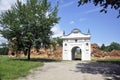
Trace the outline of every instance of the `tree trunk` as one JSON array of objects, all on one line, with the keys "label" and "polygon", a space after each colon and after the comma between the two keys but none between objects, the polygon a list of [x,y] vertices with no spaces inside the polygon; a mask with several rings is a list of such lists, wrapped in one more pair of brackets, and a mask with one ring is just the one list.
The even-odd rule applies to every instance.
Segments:
[{"label": "tree trunk", "polygon": [[31,45],[28,49],[28,60],[30,60],[30,55]]}]

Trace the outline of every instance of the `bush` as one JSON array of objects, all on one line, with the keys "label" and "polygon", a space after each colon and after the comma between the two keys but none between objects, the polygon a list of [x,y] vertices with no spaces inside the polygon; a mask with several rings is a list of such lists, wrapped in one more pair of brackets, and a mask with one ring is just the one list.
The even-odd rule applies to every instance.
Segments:
[{"label": "bush", "polygon": [[6,47],[2,47],[4,48],[0,48],[0,55],[8,55],[8,48]]}]

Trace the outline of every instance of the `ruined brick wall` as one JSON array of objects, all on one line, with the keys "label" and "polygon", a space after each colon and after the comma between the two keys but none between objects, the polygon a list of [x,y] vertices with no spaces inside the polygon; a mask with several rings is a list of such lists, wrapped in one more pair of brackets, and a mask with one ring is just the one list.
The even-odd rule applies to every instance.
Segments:
[{"label": "ruined brick wall", "polygon": [[[40,48],[39,50],[35,50],[37,49],[33,47],[31,50],[31,57],[38,58],[45,58],[58,59],[62,59],[62,47],[58,45],[57,44],[56,49],[55,51],[53,47],[49,48],[45,49],[47,48]],[[22,51],[18,53],[15,52],[10,49],[9,50],[8,55],[11,57],[21,57],[25,56],[23,52]]]},{"label": "ruined brick wall", "polygon": [[119,59],[120,57],[120,50],[114,50],[110,52],[107,52],[100,50],[98,45],[96,44],[91,44],[92,54],[92,59]]},{"label": "ruined brick wall", "polygon": [[[45,58],[58,59],[62,59],[62,47],[58,45],[56,48],[56,50],[54,50],[52,46],[52,48],[44,49],[46,48],[41,48],[37,51],[34,47],[31,49],[31,57],[40,58]],[[107,52],[100,50],[98,45],[96,44],[91,44],[92,59],[120,59],[120,50],[114,50],[110,52]],[[24,55],[24,53],[22,51],[18,54],[16,54],[16,52],[11,51],[10,49],[8,55],[9,53],[9,56],[19,57],[23,57]],[[14,55],[12,55],[13,53],[14,53]]]},{"label": "ruined brick wall", "polygon": [[34,57],[45,58],[58,59],[62,59],[62,47],[58,46],[60,47],[56,47],[58,48],[55,50],[52,48],[44,49],[46,48],[40,48],[39,51],[35,51],[37,50],[34,48],[31,49],[31,57]]}]

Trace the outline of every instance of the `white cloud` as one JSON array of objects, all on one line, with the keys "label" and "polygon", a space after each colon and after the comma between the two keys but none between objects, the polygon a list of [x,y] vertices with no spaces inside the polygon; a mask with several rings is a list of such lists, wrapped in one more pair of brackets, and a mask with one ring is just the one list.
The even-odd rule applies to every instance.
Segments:
[{"label": "white cloud", "polygon": [[67,7],[73,4],[74,2],[75,1],[70,1],[72,2],[69,2],[60,6],[60,8],[62,8]]},{"label": "white cloud", "polygon": [[11,7],[11,5],[16,4],[14,3],[18,0],[0,0],[0,10],[4,10],[2,11],[10,9]]},{"label": "white cloud", "polygon": [[74,21],[70,21],[70,24],[74,24],[75,22]]},{"label": "white cloud", "polygon": [[[10,9],[12,5],[13,5],[18,1],[16,0],[0,0],[0,11],[2,11]],[[18,0],[21,1],[23,3],[27,2],[25,1],[27,0]]]},{"label": "white cloud", "polygon": [[84,12],[86,13],[84,14],[87,14],[97,12],[101,10],[101,8],[94,8],[96,9],[92,9]]},{"label": "white cloud", "polygon": [[0,37],[0,45],[2,43],[6,43],[7,41],[8,40],[2,37]]},{"label": "white cloud", "polygon": [[3,37],[2,36],[0,33],[0,45],[2,43],[6,43],[7,41],[8,40]]},{"label": "white cloud", "polygon": [[59,37],[63,35],[63,30],[61,29],[59,24],[57,24],[50,30],[53,31],[54,35],[51,37]]}]

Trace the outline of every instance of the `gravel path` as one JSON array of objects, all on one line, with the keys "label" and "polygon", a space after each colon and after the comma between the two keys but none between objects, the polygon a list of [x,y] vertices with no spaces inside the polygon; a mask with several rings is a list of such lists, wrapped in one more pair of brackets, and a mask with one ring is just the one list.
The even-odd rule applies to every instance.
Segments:
[{"label": "gravel path", "polygon": [[120,65],[108,63],[96,62],[89,62],[91,63],[87,62],[73,61],[65,61],[63,62],[47,62],[43,63],[45,64],[42,68],[38,68],[33,70],[31,70],[31,74],[27,75],[29,76],[23,77],[22,77],[16,80],[120,80]]}]

